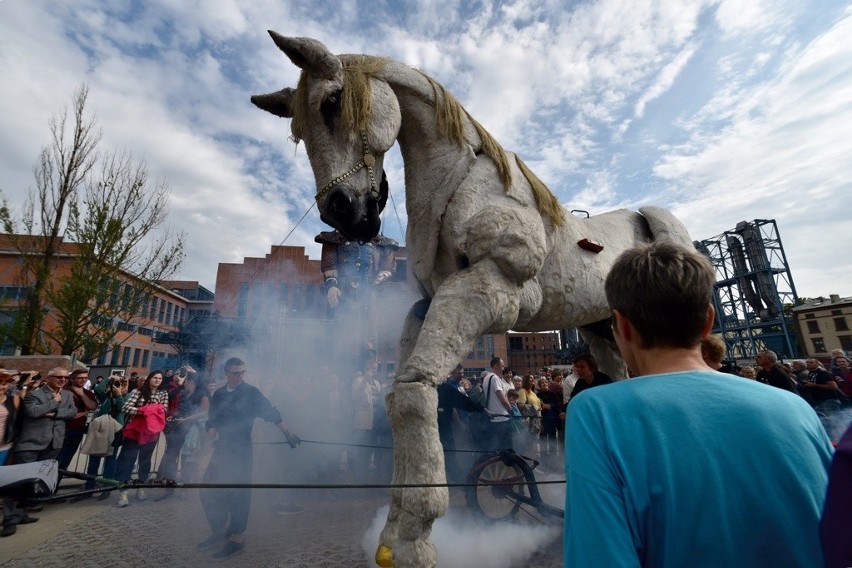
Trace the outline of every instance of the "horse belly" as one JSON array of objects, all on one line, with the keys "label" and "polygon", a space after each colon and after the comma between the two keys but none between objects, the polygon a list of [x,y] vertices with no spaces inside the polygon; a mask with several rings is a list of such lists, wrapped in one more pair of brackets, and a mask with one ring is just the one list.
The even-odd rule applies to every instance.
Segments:
[{"label": "horse belly", "polygon": [[[582,220],[570,220],[568,225],[553,232],[551,236],[551,250],[538,276],[543,298],[541,309],[524,327],[532,331],[549,330],[576,327],[605,319],[611,315],[604,289],[605,279],[616,259],[623,251],[643,242],[648,242],[651,237],[644,219],[640,214],[624,210],[619,210]],[[603,250],[597,253],[583,249],[576,243],[583,239],[591,239],[603,245]]]}]

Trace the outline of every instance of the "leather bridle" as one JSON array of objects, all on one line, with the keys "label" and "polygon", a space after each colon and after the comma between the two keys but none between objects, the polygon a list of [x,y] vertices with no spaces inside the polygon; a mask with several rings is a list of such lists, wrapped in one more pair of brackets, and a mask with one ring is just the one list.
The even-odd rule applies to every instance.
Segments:
[{"label": "leather bridle", "polygon": [[367,195],[379,202],[381,196],[377,186],[373,167],[376,162],[376,158],[371,153],[367,141],[367,132],[362,130],[361,135],[363,146],[363,157],[355,166],[343,174],[335,178],[318,190],[315,197],[317,204],[320,204],[326,193],[333,187],[356,173],[362,169],[366,168],[368,173],[370,184]]}]

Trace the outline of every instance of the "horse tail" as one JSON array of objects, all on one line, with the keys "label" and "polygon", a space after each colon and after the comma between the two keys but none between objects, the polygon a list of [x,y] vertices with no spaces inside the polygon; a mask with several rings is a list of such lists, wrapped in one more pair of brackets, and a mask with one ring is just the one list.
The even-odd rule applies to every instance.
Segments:
[{"label": "horse tail", "polygon": [[549,189],[544,182],[541,181],[516,154],[515,159],[517,166],[530,184],[537,207],[540,213],[548,219],[554,227],[562,227],[565,223],[565,211],[554,194]]}]

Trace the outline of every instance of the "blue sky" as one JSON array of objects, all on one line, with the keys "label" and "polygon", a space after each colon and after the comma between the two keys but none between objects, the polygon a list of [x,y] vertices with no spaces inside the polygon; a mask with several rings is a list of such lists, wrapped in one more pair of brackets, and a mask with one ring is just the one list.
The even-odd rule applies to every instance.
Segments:
[{"label": "blue sky", "polygon": [[[218,263],[262,256],[283,240],[312,203],[315,187],[303,147],[288,141],[289,124],[253,108],[249,96],[295,85],[298,71],[270,40],[265,30],[317,38],[335,52],[385,55],[419,67],[447,86],[504,146],[519,153],[568,208],[597,212],[652,203],[674,209],[697,240],[715,237],[743,220],[776,218],[799,295],[852,295],[852,264],[848,259],[852,174],[852,9],[848,3],[825,1],[538,1],[494,2],[440,1],[302,2],[276,1],[134,2],[7,0],[0,3],[0,66],[5,86],[0,92],[0,187],[12,207],[22,206],[39,150],[49,141],[48,119],[70,103],[75,88],[85,81],[90,89],[89,110],[95,113],[104,134],[104,150],[117,145],[145,158],[153,179],[165,179],[173,192],[169,225],[187,232],[187,260],[180,276],[213,287]],[[388,205],[384,233],[402,242],[405,222],[402,163],[396,151],[386,162],[397,211]],[[283,244],[305,246],[312,257],[319,258],[313,235],[325,229],[314,209]]]}]

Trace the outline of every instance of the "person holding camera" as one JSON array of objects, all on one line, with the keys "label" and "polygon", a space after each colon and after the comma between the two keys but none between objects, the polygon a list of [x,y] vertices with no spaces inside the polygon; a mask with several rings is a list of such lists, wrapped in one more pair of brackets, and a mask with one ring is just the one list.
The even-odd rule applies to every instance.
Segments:
[{"label": "person holding camera", "polygon": [[[0,368],[0,466],[6,465],[15,439],[15,429],[17,413],[20,407],[21,398],[18,391],[12,389],[16,386],[15,379],[21,377],[14,371],[8,371]],[[0,536],[7,537],[16,534],[18,524],[27,524],[37,522],[38,518],[29,516],[16,502],[13,498],[4,496],[2,500],[3,512],[3,522]],[[19,392],[26,392],[26,387]],[[35,375],[34,371],[30,376]]]},{"label": "person holding camera", "polygon": [[[94,393],[99,403],[93,423],[103,416],[108,416],[115,420],[119,425],[123,426],[125,421],[123,406],[127,402],[129,389],[129,379],[118,375],[111,375],[107,381],[103,381],[95,386]],[[116,479],[116,457],[118,453],[118,446],[111,444],[108,455],[89,454],[89,460],[86,471],[87,475],[93,477],[98,475],[102,462],[103,464],[103,477],[109,479]],[[89,490],[96,488],[95,479],[87,479],[84,489]],[[98,501],[108,499],[109,491],[103,491],[98,497]]]}]

